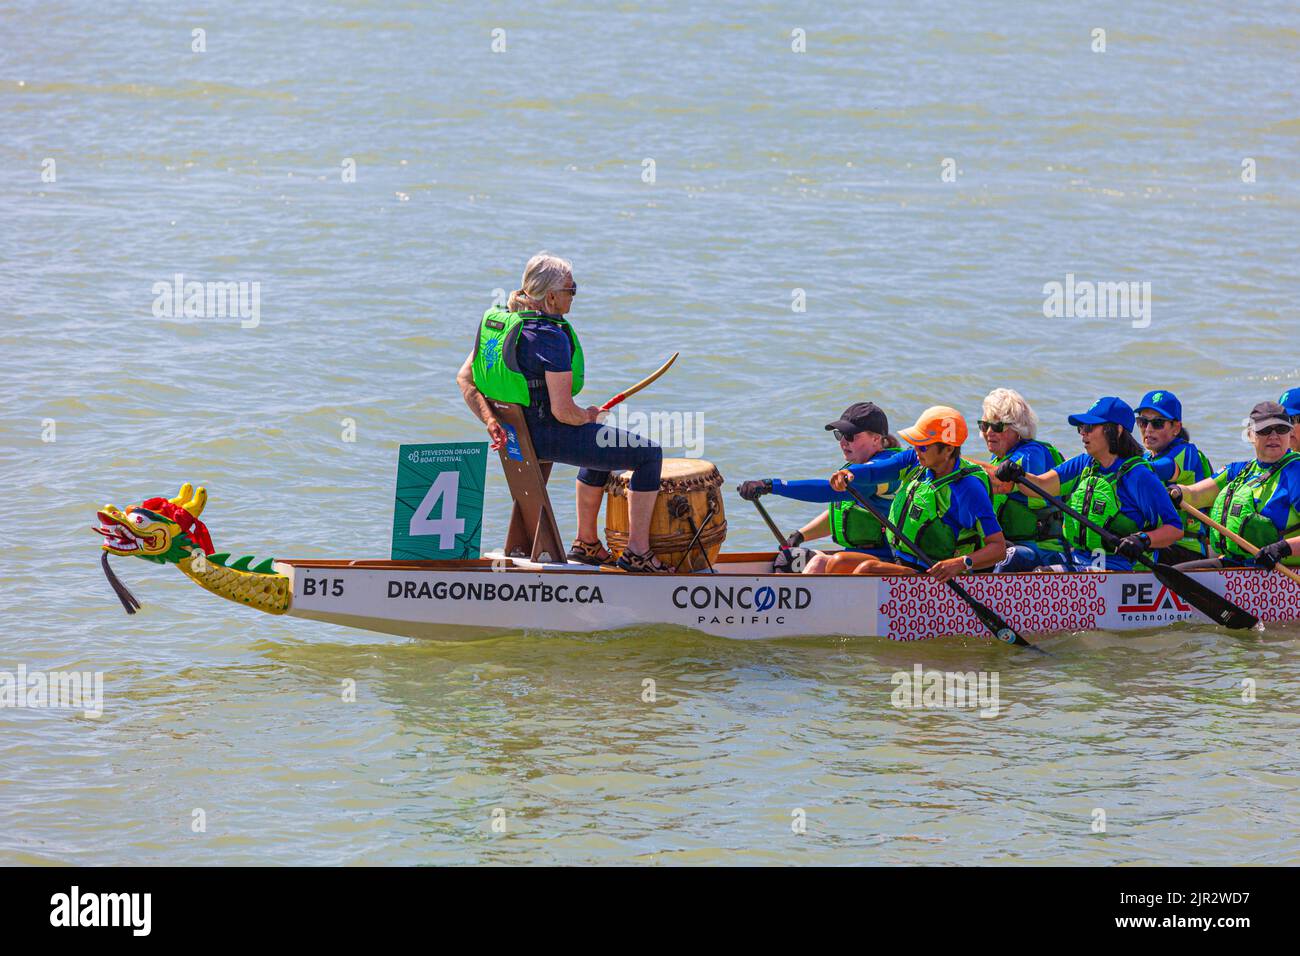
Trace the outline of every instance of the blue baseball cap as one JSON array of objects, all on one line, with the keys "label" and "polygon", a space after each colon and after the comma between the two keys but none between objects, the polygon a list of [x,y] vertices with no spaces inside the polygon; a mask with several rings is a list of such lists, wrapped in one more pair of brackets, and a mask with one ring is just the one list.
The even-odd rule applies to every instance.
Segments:
[{"label": "blue baseball cap", "polygon": [[1290,389],[1282,394],[1277,401],[1283,406],[1288,416],[1295,415],[1300,415],[1300,387]]},{"label": "blue baseball cap", "polygon": [[1135,415],[1130,406],[1118,397],[1110,396],[1099,398],[1085,413],[1069,416],[1068,421],[1073,426],[1112,423],[1119,425],[1124,431],[1131,431],[1135,422]]},{"label": "blue baseball cap", "polygon": [[[1181,421],[1182,417],[1181,402],[1172,392],[1155,390],[1146,393],[1136,407],[1138,409],[1149,408],[1158,412],[1166,419]],[[1300,401],[1300,389],[1296,396]]]}]

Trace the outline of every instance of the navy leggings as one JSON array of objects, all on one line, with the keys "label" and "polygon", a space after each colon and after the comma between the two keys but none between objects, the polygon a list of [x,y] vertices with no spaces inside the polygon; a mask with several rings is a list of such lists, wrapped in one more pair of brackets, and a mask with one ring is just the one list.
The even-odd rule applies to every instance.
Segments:
[{"label": "navy leggings", "polygon": [[634,491],[659,491],[663,456],[661,447],[642,436],[620,429],[595,423],[572,426],[550,419],[541,421],[529,416],[528,424],[535,451],[539,459],[579,466],[577,480],[589,486],[603,487],[612,470],[631,469],[630,489]]}]

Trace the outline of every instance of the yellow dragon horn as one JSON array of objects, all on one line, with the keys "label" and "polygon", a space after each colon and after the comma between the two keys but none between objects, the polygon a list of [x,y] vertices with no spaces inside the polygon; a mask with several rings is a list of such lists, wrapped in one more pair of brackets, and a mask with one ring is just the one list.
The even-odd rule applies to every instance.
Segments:
[{"label": "yellow dragon horn", "polygon": [[196,519],[200,516],[207,502],[207,495],[206,488],[200,486],[188,501],[182,504],[182,507]]},{"label": "yellow dragon horn", "polygon": [[193,493],[193,487],[190,483],[186,482],[182,486],[177,496],[168,500],[172,503],[184,507],[186,502],[189,501]]}]

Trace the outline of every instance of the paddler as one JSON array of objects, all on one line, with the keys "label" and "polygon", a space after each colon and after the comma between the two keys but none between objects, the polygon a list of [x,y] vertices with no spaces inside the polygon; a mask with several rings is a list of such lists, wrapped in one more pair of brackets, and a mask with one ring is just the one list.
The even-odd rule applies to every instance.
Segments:
[{"label": "paddler", "polygon": [[[927,572],[940,581],[993,567],[1007,557],[1007,541],[996,518],[984,469],[962,458],[962,447],[969,433],[964,417],[952,407],[934,406],[923,412],[915,425],[897,433],[912,448],[879,464],[872,462],[833,474],[829,482],[836,491],[846,493],[849,484],[859,481],[860,473],[869,474],[868,483],[879,477],[879,472],[891,472],[896,476],[910,458],[919,467],[895,494],[889,513],[890,522],[934,562]],[[924,563],[899,536],[888,530],[886,536],[892,550],[892,563],[865,556],[857,562],[853,574],[904,574],[927,570]]]},{"label": "paddler", "polygon": [[[833,490],[826,479],[783,480],[779,479],[758,479],[742,482],[737,489],[742,498],[753,501],[766,493],[807,502],[828,503],[827,509],[785,539],[785,549],[777,559],[779,567],[784,567],[783,558],[792,549],[827,535],[849,555],[866,555],[889,561],[891,554],[882,527],[874,517],[850,498]],[[839,418],[825,425],[837,442],[844,462],[858,464],[888,458],[903,451],[897,439],[890,433],[886,413],[871,401],[851,404]],[[872,486],[869,501],[883,512],[887,512],[898,483],[897,477]],[[828,571],[828,564],[839,552],[814,551],[802,568],[803,573],[822,573]]]},{"label": "paddler", "polygon": [[1289,566],[1300,566],[1300,557],[1295,556],[1300,544],[1300,455],[1290,445],[1296,429],[1282,403],[1260,402],[1250,412],[1248,434],[1255,448],[1254,460],[1234,462],[1218,474],[1186,487],[1174,485],[1168,491],[1176,506],[1183,500],[1198,508],[1213,504],[1208,516],[1262,550],[1254,557],[1225,535],[1211,528],[1209,532],[1210,545],[1221,557],[1181,563],[1179,569],[1191,569],[1254,566],[1270,569],[1280,561]]},{"label": "paddler", "polygon": [[[1192,485],[1214,474],[1210,461],[1191,441],[1187,430],[1182,421],[1182,406],[1175,394],[1166,390],[1153,390],[1144,395],[1136,409],[1136,423],[1146,449],[1144,457],[1151,465],[1157,476],[1165,484]],[[1206,533],[1198,521],[1183,515],[1184,535],[1181,541],[1161,551],[1161,561],[1169,565],[1207,557]]]},{"label": "paddler", "polygon": [[1300,388],[1293,388],[1283,393],[1277,402],[1283,406],[1291,423],[1294,427],[1290,439],[1290,450],[1300,452]]},{"label": "paddler", "polygon": [[[1039,418],[1020,393],[1009,388],[996,388],[985,397],[982,404],[982,418],[976,423],[991,455],[989,472],[1004,461],[1017,461],[1029,474],[1047,473],[1064,461],[1064,455],[1052,445],[1037,438]],[[1019,488],[992,497],[997,519],[1013,550],[997,567],[998,571],[1028,571],[1039,567],[1068,564],[1069,549],[1062,536],[1061,514],[1037,496],[1029,497]]]},{"label": "paddler", "polygon": [[1085,452],[1042,474],[1029,474],[1017,460],[999,463],[994,474],[999,483],[1012,483],[1025,476],[1054,496],[1066,490],[1072,507],[1121,539],[1113,552],[1102,543],[1100,536],[1066,515],[1062,531],[1077,564],[1090,570],[1131,571],[1133,562],[1146,551],[1165,548],[1177,542],[1184,535],[1181,518],[1131,432],[1136,418],[1130,406],[1115,396],[1099,398],[1086,412],[1067,418],[1078,429]]},{"label": "paddler", "polygon": [[612,564],[610,553],[600,540],[596,522],[607,478],[613,469],[630,469],[628,546],[616,565],[627,572],[671,572],[649,550],[649,527],[660,485],[662,449],[639,435],[598,423],[599,407],[581,407],[572,400],[583,388],[586,361],[576,331],[564,317],[572,307],[577,291],[570,262],[542,251],[527,262],[519,289],[510,294],[506,308],[488,308],[480,323],[475,345],[456,377],[467,405],[486,426],[494,451],[506,445],[506,434],[486,398],[521,405],[538,458],[580,467],[576,482],[578,533],[567,559],[590,565]]}]

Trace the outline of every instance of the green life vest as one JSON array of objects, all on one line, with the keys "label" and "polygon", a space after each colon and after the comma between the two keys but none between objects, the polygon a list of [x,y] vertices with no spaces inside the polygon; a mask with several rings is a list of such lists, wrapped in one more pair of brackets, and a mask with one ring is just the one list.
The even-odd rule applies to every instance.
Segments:
[{"label": "green life vest", "polygon": [[[959,467],[949,474],[937,479],[923,477],[923,473],[914,477],[895,495],[889,516],[892,523],[934,562],[973,552],[983,546],[983,533],[978,527],[963,529],[957,535],[942,519],[951,504],[951,484],[967,476],[974,475],[982,479],[986,489],[990,486],[988,476],[980,466],[963,458]],[[887,532],[888,543],[896,551],[900,550],[901,540],[891,532]]]},{"label": "green life vest", "polygon": [[[1061,536],[1062,525],[1060,512],[1048,506],[1044,500],[1036,497],[1028,497],[1023,501],[1008,494],[999,494],[992,497],[996,517],[1009,542],[1035,542],[1052,550],[1058,550],[1062,547]],[[1050,443],[1024,438],[1015,448],[1028,444],[1039,444],[1047,450],[1055,468],[1065,460],[1063,454]],[[1000,456],[994,456],[990,462],[997,464],[1005,460]]]},{"label": "green life vest", "polygon": [[[1126,460],[1116,472],[1102,475],[1094,459],[1081,474],[1069,502],[1073,509],[1119,538],[1145,530],[1120,511],[1118,484],[1122,478],[1136,467],[1151,467],[1142,457],[1136,456]],[[1063,533],[1067,542],[1074,548],[1089,551],[1103,550],[1108,553],[1114,553],[1111,549],[1104,546],[1101,537],[1094,531],[1081,525],[1076,519],[1067,515],[1063,523]]]},{"label": "green life vest", "polygon": [[[832,539],[842,547],[857,548],[883,548],[887,545],[883,525],[869,512],[852,500],[831,502],[827,507]],[[913,466],[902,470],[899,482],[908,482],[919,466]],[[876,496],[892,502],[893,494],[877,490]],[[898,453],[902,449],[896,447],[882,449],[882,453]]]},{"label": "green life vest", "polygon": [[[1190,453],[1194,447],[1182,437],[1174,440],[1179,443],[1171,456],[1176,470],[1170,482],[1182,485],[1191,485],[1214,474],[1210,460],[1204,453],[1196,449],[1198,460],[1193,460]],[[1184,535],[1177,544],[1189,550],[1205,554],[1206,529],[1197,521],[1186,514],[1183,519],[1184,523]],[[1167,455],[1168,449],[1158,455],[1148,451],[1145,456],[1148,460]]]},{"label": "green life vest", "polygon": [[[1274,523],[1262,514],[1262,510],[1277,492],[1282,471],[1300,458],[1300,454],[1290,450],[1272,466],[1262,466],[1255,460],[1219,493],[1211,510],[1210,517],[1256,546],[1261,548],[1285,537],[1292,537],[1300,532],[1300,516],[1297,512],[1298,502],[1290,502],[1286,526],[1281,532]],[[1218,531],[1210,529],[1210,542],[1219,553],[1245,559],[1251,556],[1245,550]],[[1294,566],[1300,563],[1300,557],[1292,556],[1282,562]]]},{"label": "green life vest", "polygon": [[566,319],[533,311],[513,312],[494,306],[486,311],[480,323],[476,340],[472,366],[474,385],[488,398],[527,406],[531,404],[530,387],[545,386],[545,379],[529,379],[519,369],[516,353],[519,333],[524,322],[529,320],[550,322],[566,331],[572,346],[572,395],[578,395],[584,384],[584,355],[576,332]]}]

